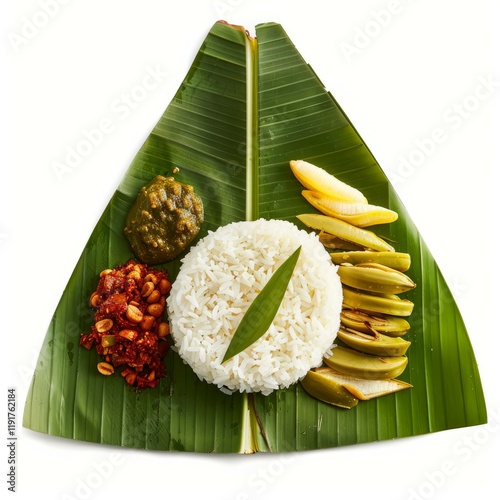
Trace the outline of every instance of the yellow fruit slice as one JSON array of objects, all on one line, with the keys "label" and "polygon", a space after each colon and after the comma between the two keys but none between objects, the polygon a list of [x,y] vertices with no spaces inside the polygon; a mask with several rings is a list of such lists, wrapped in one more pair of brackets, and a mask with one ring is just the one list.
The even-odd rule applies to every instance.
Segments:
[{"label": "yellow fruit slice", "polygon": [[357,227],[349,223],[329,216],[318,214],[303,214],[296,217],[307,226],[319,231],[323,231],[342,239],[356,244],[364,248],[379,251],[394,251],[394,248],[371,231]]},{"label": "yellow fruit slice", "polygon": [[403,318],[381,314],[371,314],[357,310],[343,309],[340,316],[342,325],[349,329],[368,334],[379,333],[394,337],[399,337],[404,335],[410,330],[410,324]]},{"label": "yellow fruit slice", "polygon": [[351,393],[355,397],[360,400],[367,400],[386,395],[406,389],[410,388],[413,386],[406,382],[395,379],[379,380],[369,380],[345,375],[334,370],[328,367],[322,367],[315,370],[317,374],[329,379],[330,381],[335,382],[341,385]]},{"label": "yellow fruit slice", "polygon": [[340,265],[338,268],[338,273],[343,284],[347,285],[353,288],[378,293],[399,294],[415,288],[415,283],[405,274],[381,264],[365,263],[356,265]]},{"label": "yellow fruit slice", "polygon": [[387,336],[382,334],[372,335],[340,328],[336,336],[348,346],[362,352],[378,356],[403,356],[406,352],[412,343],[399,337],[395,337]]},{"label": "yellow fruit slice", "polygon": [[378,263],[399,271],[404,272],[410,268],[411,264],[411,258],[409,254],[400,252],[382,251],[347,251],[343,252],[334,252],[330,253],[333,262],[338,265],[345,263],[353,264],[354,265],[362,263]]},{"label": "yellow fruit slice", "polygon": [[396,221],[398,217],[397,213],[389,209],[371,204],[358,202],[349,202],[339,201],[320,192],[308,190],[303,190],[302,194],[307,201],[315,208],[324,214],[350,223],[358,227],[366,227],[378,224],[390,223]]},{"label": "yellow fruit slice", "polygon": [[347,286],[343,286],[343,308],[355,309],[367,312],[385,314],[395,316],[410,316],[413,311],[414,303],[407,299],[402,299],[397,295],[364,293],[353,289]]},{"label": "yellow fruit slice", "polygon": [[347,375],[365,379],[375,380],[390,379],[395,378],[401,374],[407,366],[408,360],[407,356],[385,357],[375,356],[367,354],[361,353],[353,349],[338,346],[333,349],[332,355],[324,360],[329,367]]},{"label": "yellow fruit slice", "polygon": [[320,372],[321,368],[314,370],[309,370],[306,375],[301,381],[301,384],[305,391],[315,398],[326,403],[344,408],[350,409],[357,405],[358,399],[352,395],[352,393],[342,386],[344,385],[329,377],[329,374]]},{"label": "yellow fruit slice", "polygon": [[314,191],[318,191],[341,201],[367,203],[367,200],[361,192],[353,187],[341,181],[325,170],[303,160],[292,160],[290,163],[291,170],[300,183],[306,188]]}]

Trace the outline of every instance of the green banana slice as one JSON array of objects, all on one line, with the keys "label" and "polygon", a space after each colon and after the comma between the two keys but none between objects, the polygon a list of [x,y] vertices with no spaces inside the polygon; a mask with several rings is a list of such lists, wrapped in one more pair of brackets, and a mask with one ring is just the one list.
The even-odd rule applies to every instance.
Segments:
[{"label": "green banana slice", "polygon": [[362,263],[355,265],[342,265],[338,267],[338,273],[342,283],[353,288],[377,293],[392,294],[397,294],[405,292],[415,288],[415,284],[408,276],[401,272],[380,264],[370,263]]},{"label": "green banana slice", "polygon": [[361,353],[353,349],[338,346],[333,349],[333,355],[324,360],[328,366],[344,374],[364,379],[374,380],[381,379],[390,379],[395,378],[401,374],[407,366],[408,360],[407,356],[383,357]]},{"label": "green banana slice", "polygon": [[350,409],[357,405],[358,399],[338,382],[327,373],[322,372],[320,368],[313,370],[309,370],[306,375],[300,382],[305,391],[315,398],[329,404]]},{"label": "green banana slice", "polygon": [[345,264],[345,263],[354,265],[362,263],[372,263],[381,264],[401,272],[407,271],[411,265],[411,258],[409,254],[400,252],[382,251],[367,251],[358,250],[356,251],[334,252],[330,253],[332,260],[336,265]]},{"label": "green banana slice", "polygon": [[398,337],[392,337],[379,334],[375,336],[341,328],[340,328],[337,334],[338,338],[350,347],[359,351],[369,354],[380,356],[403,356],[411,344],[410,342]]},{"label": "green banana slice", "polygon": [[399,337],[404,335],[410,330],[410,324],[404,318],[382,314],[371,314],[357,310],[343,309],[340,316],[342,325],[349,329],[368,334],[381,333],[393,337]]},{"label": "green banana slice", "polygon": [[369,380],[348,376],[334,370],[329,367],[322,367],[315,370],[317,373],[339,383],[355,397],[360,400],[367,400],[386,395],[406,389],[410,388],[413,386],[406,382],[395,379],[381,380]]},{"label": "green banana slice", "polygon": [[372,294],[365,292],[359,292],[347,286],[343,286],[343,308],[357,309],[368,312],[379,313],[397,316],[410,316],[413,310],[414,303],[406,299],[400,299],[397,295],[387,294]]}]

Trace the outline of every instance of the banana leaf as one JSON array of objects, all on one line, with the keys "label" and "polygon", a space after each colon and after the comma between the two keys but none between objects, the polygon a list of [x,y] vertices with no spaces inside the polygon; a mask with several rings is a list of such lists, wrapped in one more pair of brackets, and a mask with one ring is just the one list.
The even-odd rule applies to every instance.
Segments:
[{"label": "banana leaf", "polygon": [[[37,432],[78,440],[143,449],[230,453],[262,451],[278,452],[319,449],[416,435],[485,423],[487,418],[484,398],[475,357],[462,317],[434,259],[388,179],[344,112],[302,57],[281,26],[272,22],[256,26],[256,39],[250,39],[243,28],[218,22],[210,30],[178,91],[131,164],[92,233],[61,298],[47,332],[26,401],[23,425]],[[361,403],[351,410],[336,408],[311,398],[298,384],[267,396],[239,394],[228,395],[198,379],[172,350],[165,359],[167,374],[155,388],[137,392],[125,384],[119,374],[105,378],[96,371],[97,353],[79,347],[80,333],[89,331],[94,314],[87,303],[102,270],[123,263],[134,256],[122,232],[127,214],[140,188],[158,174],[169,175],[178,167],[177,180],[193,185],[204,201],[205,221],[198,238],[232,221],[251,220],[261,217],[289,220],[301,227],[296,215],[312,210],[300,194],[301,188],[287,165],[290,159],[304,159],[322,167],[362,191],[371,203],[388,207],[400,213],[397,222],[376,228],[377,233],[392,240],[398,251],[410,253],[413,261],[409,274],[418,286],[406,295],[416,305],[410,320],[412,327],[406,338],[413,343],[408,352],[409,366],[400,377],[414,388]],[[164,267],[175,280],[182,256]]]}]

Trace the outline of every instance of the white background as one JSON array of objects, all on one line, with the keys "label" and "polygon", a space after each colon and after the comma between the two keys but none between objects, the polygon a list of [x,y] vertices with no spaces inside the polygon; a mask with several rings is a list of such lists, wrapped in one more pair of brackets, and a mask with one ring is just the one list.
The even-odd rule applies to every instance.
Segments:
[{"label": "white background", "polygon": [[[499,40],[495,36],[500,20],[499,1],[363,0],[305,1],[227,0],[165,1],[157,0],[4,0],[1,4],[1,22],[2,92],[0,246],[2,295],[0,301],[2,324],[4,401],[8,385],[18,388],[18,498],[97,499],[133,495],[201,495],[208,499],[271,499],[295,493],[308,498],[324,493],[349,498],[364,494],[373,499],[448,498],[490,497],[489,488],[497,489],[500,427],[500,400],[498,388],[498,251],[493,236],[498,232],[497,177],[500,98]],[[89,235],[133,157],[172,98],[212,24],[222,18],[252,30],[258,22],[279,21],[301,53],[342,106],[386,172],[394,179],[395,187],[446,277],[465,320],[482,376],[490,420],[487,425],[367,445],[287,455],[223,456],[146,452],[87,444],[38,434],[20,427],[22,410],[33,368],[50,319]],[[73,170],[58,176],[52,167],[104,119],[113,126]],[[137,91],[149,69],[157,68],[158,86],[145,92]],[[135,91],[140,101],[124,106],[121,96]],[[7,471],[7,450],[0,454],[1,478]],[[441,129],[441,143],[430,145],[435,129]],[[426,154],[418,153],[419,144],[427,144]]]}]

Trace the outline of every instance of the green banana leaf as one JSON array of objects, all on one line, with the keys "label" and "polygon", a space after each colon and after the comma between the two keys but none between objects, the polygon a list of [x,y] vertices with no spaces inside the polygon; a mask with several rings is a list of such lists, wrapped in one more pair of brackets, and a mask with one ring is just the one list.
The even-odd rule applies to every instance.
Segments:
[{"label": "green banana leaf", "polygon": [[[25,405],[23,425],[32,430],[66,438],[143,449],[230,453],[234,452],[311,450],[409,436],[486,423],[486,411],[479,373],[467,331],[449,289],[425,243],[379,165],[343,111],[299,53],[280,25],[272,23],[256,26],[256,40],[250,39],[242,28],[219,22],[210,30],[180,88],[133,161],[91,235],[57,307],[44,341]],[[414,388],[359,404],[349,411],[319,402],[305,393],[300,384],[268,395],[224,394],[214,386],[200,381],[172,350],[165,359],[168,375],[153,389],[137,392],[128,387],[119,375],[104,378],[96,371],[97,353],[79,347],[80,332],[89,332],[93,316],[87,301],[97,283],[100,270],[123,263],[133,257],[122,232],[128,211],[140,188],[157,174],[170,175],[175,167],[180,169],[176,179],[194,186],[203,199],[206,219],[199,237],[229,222],[262,217],[289,220],[301,227],[296,215],[312,210],[300,194],[301,188],[288,167],[289,159],[303,159],[315,163],[362,191],[371,203],[389,207],[399,213],[399,221],[377,228],[377,233],[392,240],[398,251],[411,253],[413,265],[408,273],[418,286],[406,296],[416,304],[411,318],[409,366],[400,378],[412,384]],[[175,278],[180,258],[164,267]]]}]

